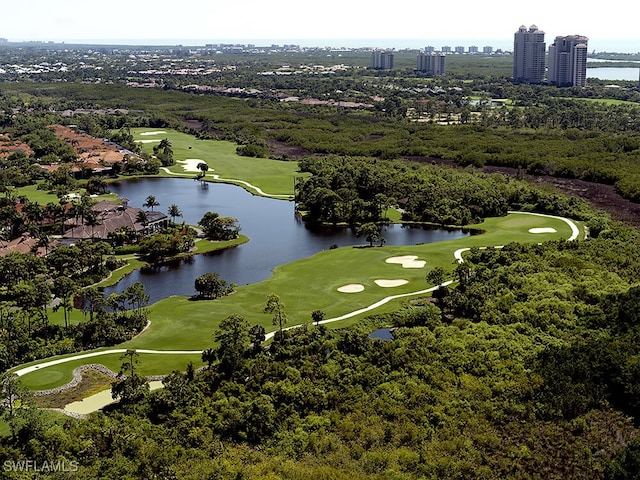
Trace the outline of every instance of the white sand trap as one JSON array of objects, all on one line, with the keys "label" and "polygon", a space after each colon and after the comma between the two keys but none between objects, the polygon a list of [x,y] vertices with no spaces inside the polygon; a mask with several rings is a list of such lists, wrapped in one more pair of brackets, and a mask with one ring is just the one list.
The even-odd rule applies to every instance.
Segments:
[{"label": "white sand trap", "polygon": [[558,231],[554,228],[550,227],[541,227],[537,228],[533,228],[529,229],[529,233],[535,234],[546,233],[555,233]]},{"label": "white sand trap", "polygon": [[401,286],[406,284],[410,282],[409,281],[405,279],[378,279],[373,281],[379,286],[384,288],[388,288]]},{"label": "white sand trap", "polygon": [[[108,389],[87,397],[82,400],[70,403],[65,406],[64,410],[68,412],[82,414],[87,414],[98,410],[114,402],[112,395],[111,389]],[[162,381],[150,381],[149,384],[150,390],[155,390],[163,387]]]},{"label": "white sand trap", "polygon": [[[200,172],[200,171],[197,167],[198,164],[203,163],[207,163],[203,161],[205,160],[199,159],[187,159],[183,160],[179,160],[175,163],[181,164],[183,168],[185,171],[192,172]],[[213,171],[213,169],[209,168],[208,172],[209,172]]]},{"label": "white sand trap", "polygon": [[423,260],[417,260],[419,256],[411,255],[406,255],[404,256],[392,257],[385,260],[387,264],[388,263],[395,264],[400,264],[404,268],[423,268],[427,262]]},{"label": "white sand trap", "polygon": [[339,287],[337,290],[342,293],[358,293],[364,291],[365,287],[363,285],[359,284],[350,284]]},{"label": "white sand trap", "polygon": [[158,143],[162,140],[158,139],[147,139],[145,140],[135,140],[136,143],[140,143],[144,144],[151,143]]},{"label": "white sand trap", "polygon": [[168,132],[164,131],[151,131],[149,132],[143,132],[139,134],[142,136],[149,136],[156,135],[165,134]]}]

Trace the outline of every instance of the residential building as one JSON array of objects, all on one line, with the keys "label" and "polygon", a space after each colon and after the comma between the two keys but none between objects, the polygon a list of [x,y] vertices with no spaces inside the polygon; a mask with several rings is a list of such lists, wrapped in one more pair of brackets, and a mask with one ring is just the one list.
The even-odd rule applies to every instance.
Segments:
[{"label": "residential building", "polygon": [[445,65],[446,55],[437,53],[432,53],[420,52],[417,57],[417,70],[423,72],[429,73],[435,76],[446,75]]},{"label": "residential building", "polygon": [[473,45],[468,47],[468,53],[473,54],[479,53],[478,52],[479,50],[477,46]]},{"label": "residential building", "polygon": [[465,47],[463,46],[456,46],[454,51],[458,54],[463,54],[465,51]]},{"label": "residential building", "polygon": [[423,50],[427,53],[431,53],[435,52],[435,47],[433,46],[428,46]]},{"label": "residential building", "polygon": [[376,69],[394,69],[394,52],[386,50],[385,51],[379,50],[374,50],[372,53],[372,57],[371,68]]},{"label": "residential building", "polygon": [[493,53],[493,47],[491,46],[484,46],[483,49],[483,53],[485,54],[489,54]]},{"label": "residential building", "polygon": [[548,72],[548,81],[559,86],[580,86],[584,87],[586,84],[586,75],[588,47],[588,38],[580,35],[573,35],[569,36],[560,36],[556,37],[554,43],[550,45],[549,49]]},{"label": "residential building", "polygon": [[443,46],[441,49],[442,52],[445,53],[450,53],[452,52],[452,48],[449,46]]},{"label": "residential building", "polygon": [[124,204],[120,205],[104,200],[92,206],[91,210],[96,216],[96,222],[92,225],[80,224],[74,219],[69,219],[66,223],[74,227],[63,234],[63,238],[76,240],[92,238],[104,240],[109,239],[109,234],[125,228],[137,235],[142,235],[157,232],[167,227],[169,221],[167,215],[156,211],[145,211],[146,223],[141,223],[138,214],[143,210],[128,206],[127,199],[122,199]]},{"label": "residential building", "polygon": [[546,47],[544,39],[545,32],[538,29],[537,25],[532,25],[528,30],[523,24],[514,35],[513,66],[513,81],[519,83],[539,83],[543,82],[545,73],[545,61]]}]

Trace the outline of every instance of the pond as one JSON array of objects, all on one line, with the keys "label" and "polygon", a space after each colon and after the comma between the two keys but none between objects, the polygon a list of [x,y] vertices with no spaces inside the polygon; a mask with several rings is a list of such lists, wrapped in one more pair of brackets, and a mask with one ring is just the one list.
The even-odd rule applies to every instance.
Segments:
[{"label": "pond", "polygon": [[[259,282],[268,278],[276,266],[311,256],[334,245],[343,246],[368,243],[363,239],[357,238],[354,229],[339,227],[309,227],[296,215],[293,202],[255,196],[238,186],[219,183],[207,183],[181,178],[147,178],[117,182],[109,186],[111,191],[129,200],[129,205],[141,208],[147,196],[153,195],[160,204],[155,210],[166,212],[171,204],[178,205],[183,214],[182,220],[195,226],[208,210],[222,215],[237,218],[242,232],[251,239],[248,243],[229,249],[170,262],[159,267],[140,269],[127,276],[115,286],[106,289],[105,294],[121,291],[138,280],[143,283],[152,303],[172,295],[195,295],[194,279],[205,273],[216,272],[226,281],[242,285]],[[387,245],[413,245],[462,238],[470,234],[459,229],[445,229],[403,226],[396,224],[383,227],[382,233]]]},{"label": "pond", "polygon": [[380,328],[371,332],[369,336],[373,339],[389,340],[393,340],[394,338],[393,333],[390,328]]}]

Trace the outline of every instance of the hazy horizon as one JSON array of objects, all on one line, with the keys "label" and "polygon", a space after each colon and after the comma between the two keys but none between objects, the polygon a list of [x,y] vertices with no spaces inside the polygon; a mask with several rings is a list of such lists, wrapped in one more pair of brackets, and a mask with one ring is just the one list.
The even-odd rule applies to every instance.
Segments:
[{"label": "hazy horizon", "polygon": [[[491,46],[494,50],[501,49],[505,51],[511,51],[513,47],[513,39],[495,38],[426,38],[422,39],[414,38],[403,39],[379,38],[251,38],[244,39],[236,38],[219,39],[175,38],[151,38],[147,39],[133,38],[102,38],[31,40],[14,40],[7,38],[10,43],[46,43],[77,45],[146,46],[177,46],[194,47],[223,44],[254,45],[258,47],[268,47],[272,45],[295,45],[311,48],[367,48],[422,49],[428,46],[433,46],[437,50],[446,45],[453,49],[457,46],[477,46],[481,52],[484,46]],[[589,39],[589,52],[603,52],[640,53],[640,41],[621,39]],[[545,38],[547,45],[553,42],[553,38]]]}]

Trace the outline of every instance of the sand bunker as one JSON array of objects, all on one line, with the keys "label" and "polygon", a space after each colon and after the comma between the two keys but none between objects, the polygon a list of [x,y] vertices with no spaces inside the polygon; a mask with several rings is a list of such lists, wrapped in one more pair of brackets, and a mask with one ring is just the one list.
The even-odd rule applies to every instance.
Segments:
[{"label": "sand bunker", "polygon": [[537,228],[533,228],[529,229],[529,233],[535,234],[546,233],[555,233],[558,231],[554,228],[550,227],[541,227]]},{"label": "sand bunker", "polygon": [[158,143],[162,140],[158,139],[149,139],[147,140],[135,140],[136,143],[140,143],[144,144],[151,143]]},{"label": "sand bunker", "polygon": [[147,136],[164,134],[168,133],[165,131],[151,131],[149,132],[144,132],[139,134],[142,136]]},{"label": "sand bunker", "polygon": [[337,290],[342,293],[358,293],[364,291],[364,286],[360,284],[349,284],[339,287]]},{"label": "sand bunker", "polygon": [[[187,159],[183,160],[179,160],[175,163],[182,165],[183,169],[188,172],[200,172],[200,171],[197,167],[198,164],[203,163],[207,163],[203,161],[205,160],[199,159]],[[212,171],[211,167],[208,171]]]},{"label": "sand bunker", "polygon": [[393,257],[386,259],[386,263],[396,264],[400,264],[404,268],[423,268],[427,262],[423,260],[417,260],[419,256],[411,255],[406,255],[404,256]]},{"label": "sand bunker", "polygon": [[[68,412],[80,414],[87,414],[98,410],[114,402],[112,395],[111,388],[85,398],[83,400],[70,403],[65,406],[64,410]],[[155,390],[163,387],[162,381],[151,381],[149,384],[150,390]]]},{"label": "sand bunker", "polygon": [[405,279],[378,279],[374,281],[378,286],[385,288],[395,287],[404,285],[408,283],[409,283],[409,281]]}]

